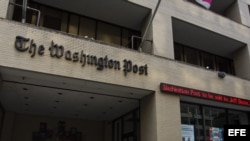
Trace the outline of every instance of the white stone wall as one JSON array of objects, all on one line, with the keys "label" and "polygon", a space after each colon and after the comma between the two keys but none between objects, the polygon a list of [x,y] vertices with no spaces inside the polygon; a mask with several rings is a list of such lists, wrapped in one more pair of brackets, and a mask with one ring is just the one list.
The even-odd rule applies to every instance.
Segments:
[{"label": "white stone wall", "polygon": [[[183,0],[162,0],[161,4],[156,15],[152,25],[153,49],[153,55],[132,51],[98,43],[56,32],[22,24],[2,19],[0,19],[0,66],[58,75],[75,78],[133,87],[152,90],[156,93],[150,97],[146,97],[142,99],[141,108],[141,121],[142,125],[141,130],[142,141],[181,140],[179,96],[163,94],[159,91],[159,84],[163,82],[191,88],[240,98],[249,99],[250,84],[249,80],[245,80],[240,78],[228,75],[223,79],[218,78],[216,71],[212,71],[178,62],[174,60],[172,29],[172,17],[178,18],[214,32],[245,43],[247,45],[245,49],[240,51],[244,51],[244,57],[238,52],[235,57],[238,62],[244,62],[240,72],[250,79],[249,69],[250,65],[249,55],[250,53],[250,32],[249,28],[240,24],[189,3]],[[125,77],[122,70],[118,71],[110,69],[106,69],[99,71],[93,66],[87,66],[81,67],[79,62],[74,63],[67,61],[63,58],[58,59],[50,57],[48,49],[52,40],[59,45],[63,45],[66,49],[79,52],[83,49],[86,54],[94,55],[98,57],[105,57],[106,55],[111,59],[119,60],[122,67],[123,59],[128,59],[140,66],[147,64],[148,68],[148,76],[130,73]],[[42,44],[46,47],[44,56],[35,55],[32,59],[27,51],[22,53],[14,48],[15,37],[18,35],[33,39],[38,46]],[[154,9],[158,0],[129,0],[132,2]],[[2,9],[5,9],[6,0],[0,1],[1,6],[0,17],[5,17],[6,13]]]},{"label": "white stone wall", "polygon": [[[0,65],[8,67],[18,68],[26,70],[41,72],[50,74],[54,74],[76,78],[110,83],[115,84],[155,90],[159,88],[160,82],[166,82],[178,85],[227,95],[236,97],[235,92],[242,92],[239,97],[246,98],[250,98],[250,97],[246,92],[250,89],[249,81],[232,76],[227,76],[224,80],[218,79],[217,72],[204,70],[203,68],[196,67],[176,62],[175,60],[167,59],[134,51],[132,51],[98,43],[60,33],[61,32],[55,32],[48,30],[44,30],[44,28],[38,28],[34,26],[30,26],[19,23],[6,20],[0,20],[0,30],[1,36],[0,45],[1,49],[0,54]],[[95,66],[86,65],[82,68],[80,62],[73,63],[64,59],[65,56],[59,59],[50,57],[48,49],[52,41],[57,44],[65,46],[65,51],[68,50],[79,52],[84,49],[85,54],[94,55],[98,57],[104,57],[107,55],[109,59],[119,60],[122,68],[124,58],[125,59],[130,59],[134,64],[143,65],[147,64],[148,68],[148,75],[143,75],[135,74],[131,72],[126,76],[122,70],[119,71],[107,68],[101,71],[97,70]],[[43,45],[46,47],[44,56],[37,55],[31,59],[29,52],[19,52],[14,47],[15,38],[17,35],[33,39],[37,45]],[[237,85],[242,83],[241,87],[233,87]],[[227,87],[230,83],[230,88]],[[245,95],[241,94],[245,93]]]},{"label": "white stone wall", "polygon": [[[250,54],[250,31],[248,27],[244,25],[248,25],[249,20],[250,16],[249,15],[249,11],[246,4],[250,1],[243,0],[238,2],[238,6],[235,10],[241,10],[239,11],[234,11],[238,13],[234,15],[234,19],[241,19],[242,24],[235,22],[229,18],[218,15],[208,10],[199,7],[185,0],[161,0],[161,3],[154,19],[152,26],[153,50],[153,54],[155,55],[173,59],[174,57],[173,45],[172,24],[172,17],[183,20],[184,21],[198,26],[216,33],[236,40],[241,42],[246,43],[246,49],[247,53],[243,55],[246,56],[240,60],[236,60],[237,62],[241,62],[245,65],[243,67],[237,68],[237,75],[244,78],[250,79],[250,73],[245,74],[241,73],[247,71],[245,70],[250,70],[250,62],[249,58]],[[147,2],[144,0],[132,0],[130,1],[153,9],[154,11],[155,6],[158,1],[156,0],[147,0]],[[238,67],[241,64],[237,64]],[[237,15],[241,17],[236,17]]]},{"label": "white stone wall", "polygon": [[[159,85],[161,82],[168,83],[191,88],[240,98],[249,99],[250,83],[249,81],[232,76],[227,76],[223,79],[218,78],[217,73],[218,72],[205,70],[205,69],[184,64],[171,59],[167,59],[160,57],[110,46],[63,34],[59,32],[55,32],[42,28],[38,28],[34,26],[30,26],[19,23],[1,19],[0,22],[0,66],[20,69],[57,75],[106,83],[133,87],[152,90],[155,91],[154,98],[151,98],[142,105],[142,119],[144,119],[142,123],[144,126],[156,129],[154,133],[146,135],[147,129],[142,129],[142,136],[146,137],[151,135],[159,141],[162,140],[180,140],[181,131],[180,130],[180,126],[179,97],[174,95],[162,94],[159,90]],[[109,69],[105,69],[101,71],[97,70],[95,66],[87,66],[81,67],[79,62],[74,63],[61,58],[59,59],[50,57],[48,49],[52,40],[59,45],[63,45],[66,50],[77,51],[77,52],[83,50],[87,54],[94,55],[98,57],[103,57],[107,55],[110,59],[119,60],[122,64],[124,59],[128,59],[137,64],[138,65],[143,65],[147,64],[148,68],[148,76],[129,73],[126,77],[121,69],[120,71]],[[36,44],[45,46],[45,54],[42,56],[37,55],[31,59],[29,52],[19,52],[14,47],[15,37],[18,35],[33,39]],[[145,111],[149,114],[153,114],[151,118],[147,117]],[[150,102],[152,106],[147,106]],[[167,134],[163,133],[167,130]]]},{"label": "white stone wall", "polygon": [[0,3],[0,18],[6,18],[8,9],[9,1],[10,0],[1,0]]}]

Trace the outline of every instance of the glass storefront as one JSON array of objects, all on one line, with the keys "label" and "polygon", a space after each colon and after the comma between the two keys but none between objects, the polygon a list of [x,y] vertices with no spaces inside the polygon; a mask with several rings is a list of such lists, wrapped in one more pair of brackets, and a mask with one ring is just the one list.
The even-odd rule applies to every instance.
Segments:
[{"label": "glass storefront", "polygon": [[248,113],[246,112],[233,110],[224,108],[220,108],[207,106],[202,105],[185,103],[181,103],[181,124],[185,125],[189,125],[194,127],[194,135],[195,141],[210,141],[212,137],[213,138],[217,138],[220,141],[222,137],[223,139],[223,129],[224,125],[242,125],[249,124],[249,120]]}]

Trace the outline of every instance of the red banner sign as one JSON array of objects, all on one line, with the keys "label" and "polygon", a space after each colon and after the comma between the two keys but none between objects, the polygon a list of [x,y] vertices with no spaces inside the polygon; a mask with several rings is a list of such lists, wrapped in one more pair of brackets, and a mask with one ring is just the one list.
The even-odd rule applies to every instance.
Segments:
[{"label": "red banner sign", "polygon": [[227,96],[213,93],[209,92],[202,91],[194,89],[187,88],[183,87],[177,86],[170,84],[161,83],[160,86],[161,91],[167,93],[171,93],[183,95],[196,97],[205,99],[217,101],[224,102],[228,103],[241,105],[244,106],[249,106],[250,108],[250,100],[243,99],[234,97]]}]

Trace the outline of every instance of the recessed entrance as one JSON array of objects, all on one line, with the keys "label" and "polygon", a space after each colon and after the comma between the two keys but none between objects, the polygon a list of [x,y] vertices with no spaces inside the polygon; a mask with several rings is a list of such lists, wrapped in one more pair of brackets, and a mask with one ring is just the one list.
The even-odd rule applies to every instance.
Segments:
[{"label": "recessed entrance", "polygon": [[[151,91],[127,87],[72,78],[34,72],[1,67],[3,68],[0,68],[1,76],[0,102],[5,112],[5,117],[3,121],[2,135],[6,135],[5,133],[11,134],[12,141],[20,140],[32,141],[36,141],[40,139],[48,140],[49,139],[68,139],[70,141],[78,141],[79,138],[84,141],[92,140],[101,141],[111,140],[115,133],[112,129],[116,127],[111,125],[115,121],[124,117],[129,113],[134,113],[135,109],[139,114],[140,99],[145,96],[152,93]],[[130,123],[125,120],[123,126],[127,128]],[[13,127],[11,130],[7,131],[5,127],[9,125]],[[98,136],[94,135],[93,132],[97,132]],[[74,131],[74,138],[71,136]],[[132,119],[140,119],[138,117]],[[42,135],[46,133],[46,137]],[[63,128],[63,132],[58,132],[62,130]]]}]

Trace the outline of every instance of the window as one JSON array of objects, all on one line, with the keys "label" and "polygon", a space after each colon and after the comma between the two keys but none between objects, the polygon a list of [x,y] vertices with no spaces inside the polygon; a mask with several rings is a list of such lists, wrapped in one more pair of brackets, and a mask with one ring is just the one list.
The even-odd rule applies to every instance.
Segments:
[{"label": "window", "polygon": [[242,112],[238,111],[229,110],[228,113],[228,121],[230,125],[239,125],[239,124],[241,125],[248,124],[248,118],[247,113]]},{"label": "window", "polygon": [[219,129],[223,129],[223,128],[226,123],[226,111],[227,110],[223,109],[208,107],[204,107],[204,112],[205,128],[206,140],[209,141],[211,131],[209,131],[213,128]]},{"label": "window", "polygon": [[69,33],[73,34],[78,35],[78,31],[79,27],[78,29],[79,21],[79,17],[75,15],[71,14],[69,20],[69,29],[68,33]]},{"label": "window", "polygon": [[[138,37],[140,37],[140,33],[135,31],[132,31],[128,29],[123,28],[125,29],[122,29],[122,46],[124,46],[128,48],[135,49],[137,50],[140,44],[141,40],[142,39]],[[132,42],[132,40],[132,36],[134,36],[134,38]],[[133,42],[133,46],[132,43]]]},{"label": "window", "polygon": [[230,74],[235,75],[234,67],[233,62],[232,60],[227,58],[216,55],[203,51],[183,45],[178,43],[174,43],[174,50],[175,60],[186,62],[190,64],[201,66],[207,69],[219,71],[223,71]]},{"label": "window", "polygon": [[182,44],[179,44],[175,43],[174,50],[175,60],[183,61],[184,60],[183,57],[183,49],[181,45]]},{"label": "window", "polygon": [[97,38],[96,36],[97,40],[99,40],[104,41],[110,43],[117,44],[119,45],[121,41],[120,42],[121,37],[120,39],[121,33],[121,29],[119,27],[104,23],[100,22],[98,22],[97,25]]},{"label": "window", "polygon": [[82,17],[81,16],[80,20],[79,35],[84,36],[86,36],[90,38],[94,38],[95,40],[96,36],[95,38],[96,21],[94,20]]},{"label": "window", "polygon": [[228,60],[224,58],[218,57],[216,58],[217,62],[217,67],[219,71],[223,71],[227,73],[230,73],[230,64],[229,60]]},{"label": "window", "polygon": [[195,138],[200,141],[204,141],[204,137],[203,126],[201,110],[199,106],[200,105],[196,105],[181,103],[181,123],[183,124],[194,125],[194,129],[196,134],[195,133]]},{"label": "window", "polygon": [[[115,45],[120,45],[128,48],[137,50],[141,42],[141,38],[134,38],[133,45],[132,44],[132,35],[139,37],[141,36],[140,31],[137,31],[109,23],[80,15],[73,13],[57,9],[57,8],[47,6],[31,1],[30,1],[28,5],[33,8],[35,8],[41,11],[41,15],[40,24],[41,26],[69,33],[74,35],[78,35],[92,39],[98,40]],[[26,23],[36,24],[37,18],[37,12],[35,11],[27,10]],[[14,10],[13,18],[11,19],[21,22],[22,18],[22,8],[16,6]],[[22,4],[22,0],[16,0],[16,3]]]},{"label": "window", "polygon": [[230,110],[229,109],[212,107],[200,105],[181,102],[180,106],[181,116],[181,124],[193,125],[194,127],[195,141],[209,141],[210,137],[213,132],[213,130],[222,132],[225,124],[229,124],[234,125],[234,124],[238,125],[242,125],[249,124],[249,120],[248,113],[242,111]]},{"label": "window", "polygon": [[[28,8],[26,11],[26,23],[35,24],[36,24],[37,20],[38,20],[37,17],[38,12],[37,14],[37,12],[32,10]],[[22,7],[20,6],[14,6],[14,10],[12,19],[16,21],[17,21],[21,22],[22,20]],[[28,5],[30,6],[29,7],[37,9],[38,6],[36,5],[38,4],[32,3]],[[15,3],[19,5],[22,5],[23,3],[23,1],[21,0],[16,0]]]},{"label": "window", "polygon": [[199,65],[199,60],[200,62],[199,57],[198,50],[190,48],[184,48],[184,54],[185,62],[196,65]]},{"label": "window", "polygon": [[202,52],[201,55],[202,62],[202,66],[205,68],[214,70],[215,68],[215,59],[214,55],[208,53]]},{"label": "window", "polygon": [[44,8],[44,12],[43,23],[42,25],[45,27],[57,30],[61,30],[61,26],[62,20],[61,21],[62,15],[63,14],[59,11],[52,9],[51,8],[43,7]]}]

